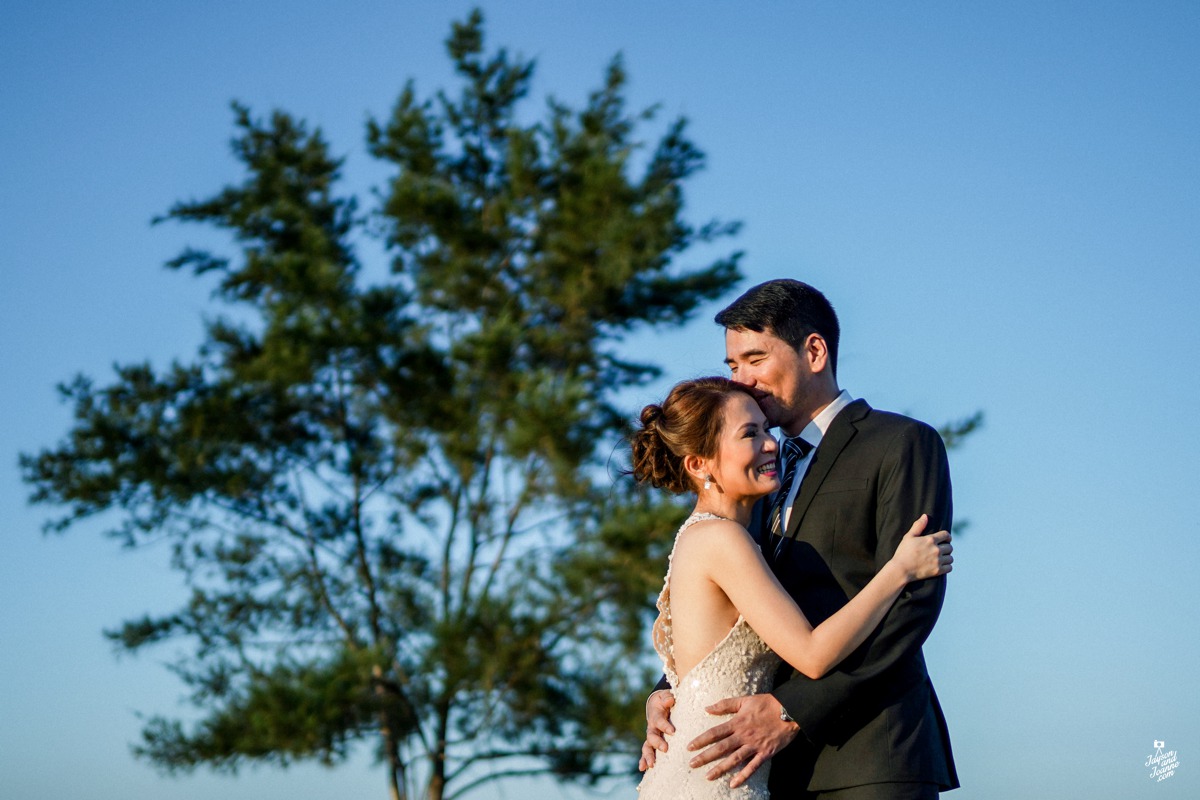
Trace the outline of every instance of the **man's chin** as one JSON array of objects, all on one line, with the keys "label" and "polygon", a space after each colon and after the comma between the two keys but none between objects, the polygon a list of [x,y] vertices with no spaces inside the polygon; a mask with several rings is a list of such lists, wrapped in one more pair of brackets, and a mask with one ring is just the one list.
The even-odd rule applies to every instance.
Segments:
[{"label": "man's chin", "polygon": [[773,398],[769,395],[755,398],[760,410],[766,419],[769,427],[779,427],[778,416],[779,409],[776,405]]},{"label": "man's chin", "polygon": [[758,401],[759,406],[769,425],[773,428],[786,429],[796,423],[801,416],[792,406],[782,404],[772,396],[767,396]]},{"label": "man's chin", "polygon": [[781,428],[785,423],[784,415],[778,407],[772,406],[769,409],[760,405],[767,423],[770,428]]}]

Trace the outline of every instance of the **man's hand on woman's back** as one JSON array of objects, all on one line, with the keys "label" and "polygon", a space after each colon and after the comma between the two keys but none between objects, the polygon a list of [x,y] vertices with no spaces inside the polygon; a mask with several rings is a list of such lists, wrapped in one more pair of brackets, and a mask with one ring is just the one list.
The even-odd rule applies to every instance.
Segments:
[{"label": "man's hand on woman's back", "polygon": [[646,704],[646,712],[647,724],[646,739],[642,747],[642,753],[639,763],[639,770],[644,772],[654,766],[656,751],[667,752],[668,746],[665,738],[665,734],[672,734],[676,731],[670,721],[670,710],[675,701],[671,691],[664,689],[653,692],[649,697]]}]

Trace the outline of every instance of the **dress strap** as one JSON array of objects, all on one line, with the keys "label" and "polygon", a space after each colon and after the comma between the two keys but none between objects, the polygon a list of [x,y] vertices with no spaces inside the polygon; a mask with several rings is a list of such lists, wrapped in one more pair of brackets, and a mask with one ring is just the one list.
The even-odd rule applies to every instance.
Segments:
[{"label": "dress strap", "polygon": [[678,535],[691,526],[699,522],[711,520],[729,520],[729,518],[708,512],[698,512],[690,515],[683,523],[677,533],[676,539],[678,539]]},{"label": "dress strap", "polygon": [[692,513],[682,524],[677,532],[674,543],[668,557],[667,569],[663,581],[663,586],[656,604],[659,614],[652,626],[652,637],[654,645],[664,664],[664,671],[670,686],[675,687],[679,681],[675,668],[673,646],[672,618],[670,607],[670,579],[674,554],[681,534],[696,523],[711,520],[727,520],[728,518],[707,512]]}]

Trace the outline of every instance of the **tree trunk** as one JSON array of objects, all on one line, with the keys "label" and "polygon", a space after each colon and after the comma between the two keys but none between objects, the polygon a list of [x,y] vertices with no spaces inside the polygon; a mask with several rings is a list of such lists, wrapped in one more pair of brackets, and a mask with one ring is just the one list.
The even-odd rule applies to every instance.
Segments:
[{"label": "tree trunk", "polygon": [[[381,710],[379,714],[380,726],[380,734],[383,740],[383,751],[386,755],[388,775],[390,800],[407,800],[407,793],[405,784],[404,765],[400,757],[399,744],[396,733],[392,726],[392,722],[385,710]],[[374,690],[377,696],[385,695],[386,690],[382,682],[383,672],[381,666],[375,665],[372,669],[372,674],[375,679]]]},{"label": "tree trunk", "polygon": [[434,751],[431,755],[430,776],[428,787],[428,800],[443,800],[445,794],[446,780],[446,747],[448,731],[448,722],[451,704],[447,701],[443,701],[438,708],[437,738]]},{"label": "tree trunk", "polygon": [[387,755],[389,788],[390,800],[408,800],[404,782],[404,768],[399,756],[398,746],[391,731],[386,729],[383,733],[385,751]]},{"label": "tree trunk", "polygon": [[444,774],[435,774],[431,775],[428,788],[428,800],[440,800],[444,797],[445,785],[445,779]]}]

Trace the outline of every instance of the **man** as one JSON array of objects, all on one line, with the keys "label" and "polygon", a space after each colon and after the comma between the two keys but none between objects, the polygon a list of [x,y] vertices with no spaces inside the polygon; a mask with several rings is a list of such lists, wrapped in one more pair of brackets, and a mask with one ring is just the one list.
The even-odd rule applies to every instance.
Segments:
[{"label": "man", "polygon": [[[769,422],[794,443],[783,442],[782,489],[758,505],[751,527],[772,569],[815,627],[847,602],[894,553],[901,536],[922,513],[930,515],[926,533],[951,527],[951,483],[944,446],[936,431],[916,420],[876,410],[839,389],[836,376],[839,327],[834,309],[819,291],[797,280],[775,280],[753,287],[715,317],[726,330],[726,361],[734,380],[751,388]],[[826,800],[930,800],[959,785],[945,721],[927,673],[921,647],[935,624],[945,593],[945,577],[911,584],[868,640],[828,675],[816,682],[783,666],[773,693],[728,699],[709,708],[709,713],[735,715],[686,745],[697,752],[692,767],[709,769],[710,780],[731,775],[738,786],[771,756],[771,798],[822,798]],[[671,693],[659,690],[647,702],[648,728],[643,763],[652,764],[655,749],[666,750]]]}]

